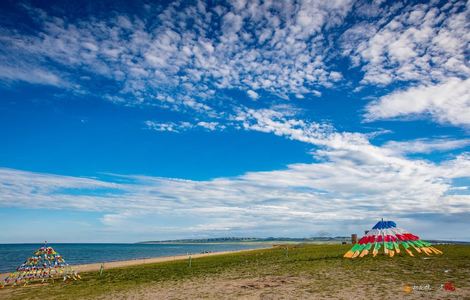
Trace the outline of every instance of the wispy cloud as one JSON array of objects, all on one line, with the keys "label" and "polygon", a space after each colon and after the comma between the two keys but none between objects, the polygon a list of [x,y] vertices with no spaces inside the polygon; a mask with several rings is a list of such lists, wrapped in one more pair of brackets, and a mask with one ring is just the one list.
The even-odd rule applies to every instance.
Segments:
[{"label": "wispy cloud", "polygon": [[72,86],[70,83],[60,78],[60,76],[48,70],[35,68],[31,69],[28,69],[17,66],[0,65],[0,78],[6,81],[22,81],[34,84],[38,84],[55,86],[64,88]]},{"label": "wispy cloud", "polygon": [[317,149],[313,154],[319,159],[318,163],[289,165],[286,169],[264,172],[249,172],[239,176],[215,178],[211,180],[199,181],[143,176],[123,176],[125,181],[107,181],[36,173],[7,169],[0,169],[0,182],[2,190],[0,205],[10,207],[27,207],[99,211],[105,215],[102,220],[104,224],[111,227],[150,215],[193,216],[191,223],[184,226],[200,230],[204,228],[209,232],[223,228],[230,231],[249,227],[255,232],[262,232],[265,225],[271,228],[297,228],[315,222],[326,224],[386,215],[395,218],[406,218],[411,213],[424,213],[441,215],[470,213],[470,195],[466,193],[455,193],[454,179],[467,180],[470,176],[470,159],[465,153],[440,163],[405,158],[388,147],[381,148],[370,144],[366,137],[356,134],[338,133],[332,128],[298,121],[274,111],[249,111],[240,114],[245,129],[269,132],[315,145]]},{"label": "wispy cloud", "polygon": [[252,90],[248,90],[247,93],[250,98],[254,100],[256,100],[260,97],[259,94]]},{"label": "wispy cloud", "polygon": [[182,122],[178,123],[172,122],[163,123],[159,123],[152,121],[146,121],[144,122],[147,128],[152,130],[164,132],[166,131],[171,132],[178,132],[186,130],[194,127],[195,126],[188,122]]},{"label": "wispy cloud", "polygon": [[227,126],[222,125],[217,122],[213,121],[212,122],[200,121],[193,123],[185,121],[179,122],[172,122],[160,123],[153,121],[146,120],[144,123],[147,128],[152,130],[164,132],[176,132],[174,133],[185,131],[191,129],[198,128],[202,128],[206,130],[212,131],[217,130],[223,130]]},{"label": "wispy cloud", "polygon": [[[381,216],[386,212],[388,216],[398,218],[411,212],[444,214],[469,213],[470,209],[468,195],[445,195],[452,188],[449,180],[455,176],[469,176],[469,159],[463,156],[439,165],[405,161],[401,165],[396,163],[387,165],[372,161],[365,164],[344,154],[332,153],[331,160],[316,164],[298,164],[289,166],[286,170],[248,173],[235,178],[218,178],[207,181],[196,181],[136,176],[127,176],[134,183],[114,183],[92,180],[1,169],[2,198],[1,206],[96,211],[104,213],[103,223],[111,227],[120,225],[130,219],[140,219],[150,215],[191,216],[195,218],[191,226],[204,231],[243,228],[250,224],[250,229],[259,230],[263,225],[273,228],[296,227],[314,222],[332,223],[337,221],[358,220],[366,217]],[[121,193],[100,192],[102,186],[110,186]],[[35,176],[43,179],[38,181],[31,181]],[[453,172],[457,168],[464,172]],[[85,188],[93,193],[81,190]],[[186,231],[186,226],[179,231]]]},{"label": "wispy cloud", "polygon": [[456,78],[451,78],[443,83],[432,85],[426,85],[410,88],[404,91],[397,91],[383,97],[376,101],[369,104],[366,109],[366,120],[371,121],[379,119],[386,119],[402,117],[429,115],[434,120],[439,123],[468,127],[470,124],[470,79],[463,80]]},{"label": "wispy cloud", "polygon": [[420,139],[409,141],[404,141],[400,142],[394,141],[387,142],[384,146],[384,148],[392,150],[396,153],[409,154],[424,153],[441,152],[459,149],[470,145],[470,139],[462,139],[440,138],[431,139],[430,137],[426,139]]}]

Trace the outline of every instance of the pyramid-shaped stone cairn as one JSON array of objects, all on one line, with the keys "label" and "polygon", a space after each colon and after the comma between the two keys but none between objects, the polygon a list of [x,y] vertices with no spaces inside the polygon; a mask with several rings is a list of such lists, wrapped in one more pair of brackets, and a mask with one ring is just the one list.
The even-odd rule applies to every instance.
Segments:
[{"label": "pyramid-shaped stone cairn", "polygon": [[8,285],[16,286],[17,285],[25,285],[29,283],[34,283],[58,280],[76,280],[81,278],[80,275],[67,264],[61,255],[46,243],[35,252],[34,255],[30,257],[16,269],[16,271],[10,274],[0,283],[0,287]]},{"label": "pyramid-shaped stone cairn", "polygon": [[356,243],[344,256],[346,258],[350,258],[363,257],[369,254],[373,254],[373,257],[380,253],[393,257],[397,254],[405,253],[410,256],[414,256],[412,249],[417,253],[428,255],[442,254],[442,252],[434,247],[429,243],[420,239],[419,237],[403,229],[397,227],[395,222],[391,221],[385,221],[381,220]]}]

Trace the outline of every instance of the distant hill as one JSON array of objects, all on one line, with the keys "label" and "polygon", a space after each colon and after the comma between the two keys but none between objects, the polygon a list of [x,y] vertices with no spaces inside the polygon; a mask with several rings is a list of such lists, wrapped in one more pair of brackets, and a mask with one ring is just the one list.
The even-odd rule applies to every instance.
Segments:
[{"label": "distant hill", "polygon": [[151,241],[146,241],[138,242],[138,244],[157,244],[180,243],[240,243],[263,242],[316,242],[325,241],[325,242],[332,241],[330,242],[336,241],[340,242],[345,241],[350,241],[350,237],[321,237],[299,238],[275,237],[260,238],[242,237],[220,237],[218,238],[192,239],[179,239],[173,240]]}]

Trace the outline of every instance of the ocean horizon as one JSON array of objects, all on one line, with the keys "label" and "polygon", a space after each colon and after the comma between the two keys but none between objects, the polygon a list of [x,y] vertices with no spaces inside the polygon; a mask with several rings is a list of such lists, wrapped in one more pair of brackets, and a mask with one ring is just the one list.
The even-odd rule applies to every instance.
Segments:
[{"label": "ocean horizon", "polygon": [[[54,248],[65,260],[70,265],[76,265],[93,263],[117,261],[158,257],[173,256],[189,254],[197,254],[205,252],[219,252],[261,248],[266,246],[266,244],[220,243],[203,243],[199,244],[187,243],[141,244],[135,243],[48,243],[48,245]],[[29,257],[33,256],[35,251],[45,244],[41,243],[25,243],[23,244],[0,244],[0,269],[0,273],[13,272],[19,266]]]}]

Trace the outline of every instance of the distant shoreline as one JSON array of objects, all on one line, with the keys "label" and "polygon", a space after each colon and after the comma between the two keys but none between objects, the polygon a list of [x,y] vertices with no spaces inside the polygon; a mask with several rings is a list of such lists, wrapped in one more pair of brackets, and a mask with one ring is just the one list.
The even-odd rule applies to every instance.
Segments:
[{"label": "distant shoreline", "polygon": [[256,241],[252,242],[246,241],[248,242],[140,242],[135,244],[146,245],[217,245],[221,244],[236,245],[269,245],[290,244],[328,244],[332,243],[335,244],[342,243],[339,241]]},{"label": "distant shoreline", "polygon": [[172,240],[150,241],[140,241],[135,244],[256,244],[262,244],[266,243],[270,244],[277,243],[304,243],[333,242],[338,242],[349,241],[350,237],[339,237],[324,237],[302,238],[292,238],[284,237],[276,238],[272,237],[268,238],[219,238],[197,239],[184,239]]}]

